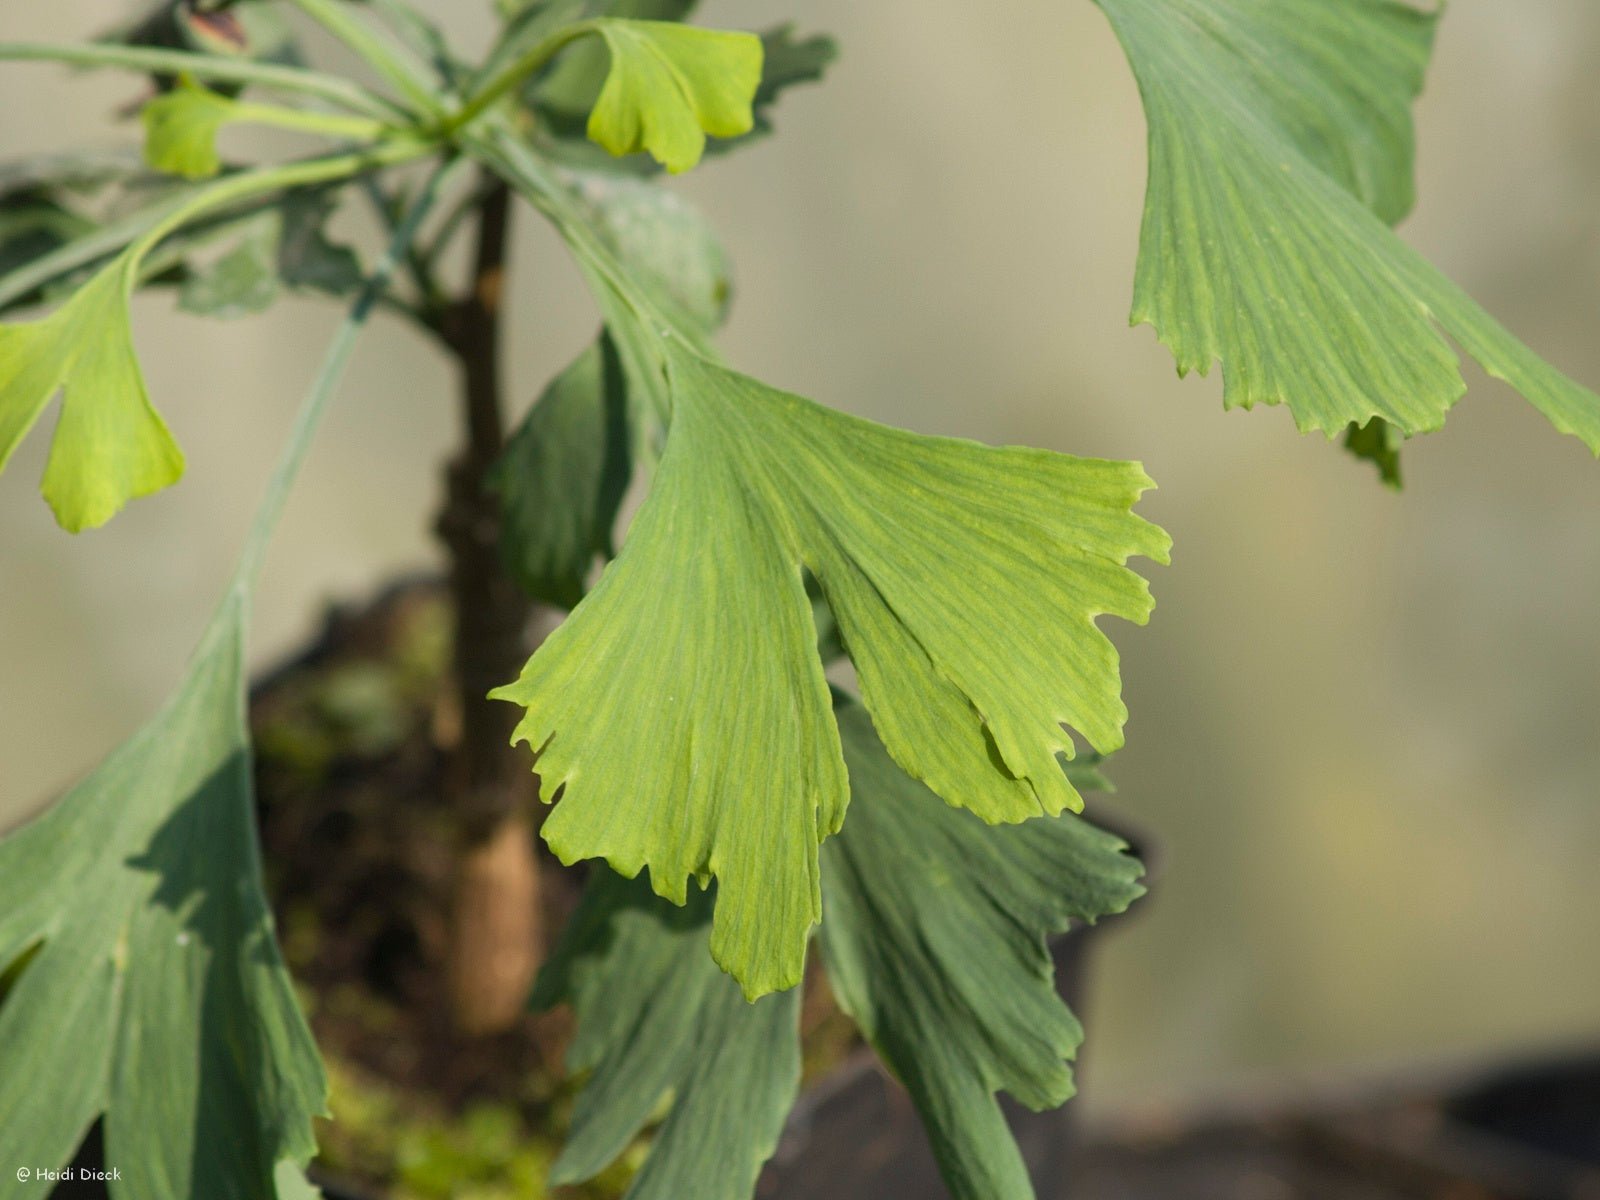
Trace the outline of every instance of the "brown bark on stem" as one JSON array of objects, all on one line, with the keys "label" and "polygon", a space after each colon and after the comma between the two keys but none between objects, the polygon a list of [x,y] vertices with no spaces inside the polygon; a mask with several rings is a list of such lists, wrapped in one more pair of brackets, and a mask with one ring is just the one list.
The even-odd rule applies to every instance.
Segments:
[{"label": "brown bark on stem", "polygon": [[446,500],[436,528],[448,551],[455,616],[454,666],[460,705],[460,735],[447,770],[448,800],[464,836],[451,922],[447,969],[457,1027],[465,1034],[486,1034],[504,1031],[517,1021],[544,953],[539,896],[539,869],[531,820],[535,781],[526,750],[509,745],[518,714],[513,705],[487,700],[488,691],[515,678],[526,657],[525,633],[533,607],[502,567],[498,552],[499,505],[486,480],[505,443],[500,356],[502,297],[510,208],[504,185],[488,190],[479,215],[471,292],[443,315],[443,333],[461,365],[465,440],[446,473]]}]

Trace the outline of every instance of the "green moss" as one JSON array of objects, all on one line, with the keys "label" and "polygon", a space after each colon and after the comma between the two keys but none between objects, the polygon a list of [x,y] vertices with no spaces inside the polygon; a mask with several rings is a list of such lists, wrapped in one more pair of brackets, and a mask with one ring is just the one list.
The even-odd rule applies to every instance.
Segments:
[{"label": "green moss", "polygon": [[545,1200],[556,1195],[573,1200],[616,1200],[643,1158],[643,1142],[600,1178],[581,1188],[549,1189],[548,1170],[559,1149],[558,1131],[534,1128],[514,1105],[494,1103],[477,1103],[458,1116],[445,1113],[329,1055],[332,1118],[319,1127],[320,1165],[335,1175],[381,1188],[395,1200]]}]

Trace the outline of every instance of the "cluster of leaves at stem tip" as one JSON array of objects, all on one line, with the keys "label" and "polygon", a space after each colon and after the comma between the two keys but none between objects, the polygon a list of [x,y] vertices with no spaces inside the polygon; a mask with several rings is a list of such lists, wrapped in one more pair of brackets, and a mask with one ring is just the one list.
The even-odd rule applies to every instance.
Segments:
[{"label": "cluster of leaves at stem tip", "polygon": [[[472,172],[501,181],[552,225],[573,254],[601,314],[596,338],[530,408],[497,469],[507,569],[533,597],[572,612],[499,696],[522,706],[550,814],[543,835],[563,861],[605,860],[532,999],[578,1010],[570,1066],[588,1074],[556,1181],[595,1175],[670,1105],[630,1196],[744,1200],[773,1149],[798,1085],[798,991],[808,951],[821,953],[838,999],[918,1105],[952,1194],[974,1200],[1033,1194],[995,1094],[1044,1109],[1066,1100],[1081,1029],[1054,992],[1046,937],[1129,905],[1140,871],[1121,843],[1076,815],[1124,733],[1117,654],[1097,619],[1146,620],[1153,602],[1130,557],[1166,561],[1168,538],[1131,511],[1149,481],[1136,464],[916,435],[854,418],[738,373],[714,349],[730,293],[726,258],[702,218],[659,179],[770,133],[772,108],[787,86],[820,78],[834,51],[827,38],[714,31],[687,23],[694,0],[501,0],[502,33],[483,60],[467,63],[406,0],[257,0],[208,9],[173,2],[112,37],[77,45],[0,44],[0,58],[130,70],[148,78],[142,155],[53,155],[0,167],[0,467],[60,396],[41,489],[63,528],[88,530],[183,474],[182,451],[145,389],[129,318],[136,290],[171,286],[188,311],[222,317],[259,311],[288,289],[319,291],[349,303],[217,612],[175,697],[149,725],[38,819],[0,840],[0,1161],[62,1163],[99,1119],[119,1196],[302,1197],[327,1082],[276,949],[257,862],[244,705],[245,622],[263,547],[359,329],[380,310],[439,334],[440,258],[482,192]],[[1184,372],[1222,363],[1226,405],[1287,404],[1300,428],[1338,434],[1398,485],[1400,442],[1438,427],[1463,388],[1451,340],[1600,453],[1600,400],[1541,361],[1392,232],[1412,204],[1412,117],[1438,15],[1391,0],[1098,0],[1134,68],[1149,124],[1150,164],[1132,320],[1152,324]],[[305,156],[247,166],[225,157],[234,126],[271,126],[322,143]],[[307,67],[282,10],[318,25],[362,61],[361,81]],[[328,233],[329,218],[350,198],[372,202],[387,237],[372,262]],[[623,494],[638,475],[650,488],[619,552],[613,538]],[[824,666],[848,655],[860,697],[830,687]]]}]

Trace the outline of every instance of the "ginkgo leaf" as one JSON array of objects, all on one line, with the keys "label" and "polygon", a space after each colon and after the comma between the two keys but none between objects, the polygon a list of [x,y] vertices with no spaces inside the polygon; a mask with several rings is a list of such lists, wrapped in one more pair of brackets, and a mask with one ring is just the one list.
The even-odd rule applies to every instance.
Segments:
[{"label": "ginkgo leaf", "polygon": [[207,178],[221,170],[221,161],[216,147],[217,135],[223,126],[236,118],[239,108],[238,102],[189,80],[181,80],[175,88],[145,104],[141,117],[145,131],[144,151],[146,160],[153,169],[191,179]]},{"label": "ginkgo leaf", "polygon": [[846,828],[822,848],[824,918],[818,936],[833,993],[911,1095],[929,1134],[942,1174],[956,1200],[1031,1200],[1034,1194],[1021,1156],[995,1097],[1003,1089],[1036,1111],[1057,1106],[1074,1094],[1070,1062],[1082,1040],[1082,1027],[1057,994],[1046,937],[1079,922],[1123,911],[1141,893],[1139,865],[1120,840],[1075,816],[1040,817],[1015,826],[988,827],[971,814],[947,806],[890,760],[862,707],[841,696],[836,710],[853,792]]},{"label": "ginkgo leaf", "polygon": [[[604,85],[609,68],[609,51],[602,42],[586,39],[571,45],[538,82],[537,93],[539,106],[549,112],[571,118],[582,118],[591,112]],[[681,22],[687,19],[696,5],[695,0],[570,0],[569,20],[602,17],[669,22]]]},{"label": "ginkgo leaf", "polygon": [[801,1076],[797,989],[747,1004],[734,982],[717,969],[707,949],[713,897],[695,889],[682,909],[655,897],[644,879],[628,880],[600,867],[592,875],[582,903],[540,977],[531,1002],[537,1009],[570,1002],[579,1027],[566,1059],[569,1071],[590,1073],[574,1109],[568,1142],[552,1170],[552,1184],[572,1184],[593,1177],[621,1154],[670,1097],[671,1111],[653,1138],[648,1157],[626,1193],[627,1200],[749,1200],[762,1164],[773,1154]]},{"label": "ginkgo leaf", "polygon": [[631,475],[630,436],[625,382],[615,346],[604,336],[550,383],[513,435],[490,480],[502,499],[501,558],[524,591],[533,599],[571,609],[580,601],[597,557],[610,557],[614,552],[612,531]]},{"label": "ginkgo leaf", "polygon": [[791,23],[763,32],[763,66],[762,81],[753,102],[754,125],[750,133],[734,140],[715,143],[711,148],[719,152],[733,149],[773,132],[772,111],[784,92],[792,87],[820,81],[838,55],[838,44],[827,35],[796,36]]},{"label": "ginkgo leaf", "polygon": [[[325,1110],[327,1081],[276,946],[262,889],[246,714],[244,638],[249,595],[282,505],[357,337],[432,204],[461,177],[465,163],[437,169],[420,187],[366,286],[346,317],[303,406],[245,543],[235,575],[176,695],[156,718],[40,817],[0,840],[0,1153],[6,1160],[55,1168],[66,1162],[97,1118],[102,1121],[112,1200],[180,1197],[213,1200],[312,1200],[303,1167],[315,1151],[311,1120]],[[17,1197],[43,1197],[55,1182],[38,1170],[18,1178]]]},{"label": "ginkgo leaf", "polygon": [[[209,1200],[270,1200],[306,1192],[279,1192],[274,1177],[291,1179],[314,1152],[311,1121],[324,1107],[326,1081],[274,942],[271,919],[261,892],[244,706],[243,595],[234,591],[212,625],[177,696],[157,718],[42,816],[0,841],[0,965],[31,953],[0,1009],[0,1161],[37,1165],[66,1163],[92,1122],[103,1115],[108,1165],[121,1173],[113,1198],[205,1197]],[[38,1176],[6,1187],[19,1200],[47,1195],[53,1185]]]},{"label": "ginkgo leaf", "polygon": [[672,22],[605,19],[593,23],[611,53],[611,66],[587,124],[589,137],[615,156],[645,151],[674,174],[691,169],[703,155],[707,135],[726,138],[742,135],[753,127],[752,101],[762,78],[762,42],[756,35],[696,28]]},{"label": "ginkgo leaf", "polygon": [[[753,126],[747,134],[709,144],[708,152],[725,152],[772,132],[772,111],[788,88],[820,80],[837,55],[837,44],[827,36],[796,37],[792,24],[762,32],[763,64],[760,84],[752,100]],[[567,50],[537,87],[537,102],[542,113],[561,125],[563,134],[567,128],[582,129],[578,123],[592,111],[606,77],[608,57],[605,45],[583,40]],[[684,0],[620,0],[616,2],[589,5],[590,14],[655,20],[684,20],[694,5]]]},{"label": "ginkgo leaf", "polygon": [[1600,454],[1600,398],[1545,364],[1387,227],[1410,207],[1412,131],[1408,105],[1420,89],[1437,15],[1394,0],[1098,0],[1117,32],[1137,76],[1149,127],[1149,178],[1131,320],[1152,324],[1184,373],[1222,363],[1226,406],[1287,403],[1300,429],[1334,434],[1380,417],[1404,435],[1437,429],[1464,389],[1453,340],[1492,375],[1510,382],[1561,431],[1574,434]]},{"label": "ginkgo leaf", "polygon": [[246,224],[236,242],[215,260],[189,267],[179,291],[179,306],[185,311],[198,315],[231,318],[263,312],[279,297],[280,289],[275,266],[281,224],[274,213]]},{"label": "ginkgo leaf", "polygon": [[30,323],[0,325],[0,470],[58,391],[65,393],[43,480],[43,493],[62,527],[74,532],[104,524],[130,499],[149,494],[175,483],[185,469],[182,453],[150,401],[133,346],[128,307],[137,262],[130,253],[109,264],[50,316]]},{"label": "ginkgo leaf", "polygon": [[1093,622],[1103,613],[1143,622],[1152,607],[1147,584],[1124,564],[1132,554],[1166,560],[1167,536],[1129,511],[1150,481],[1136,465],[917,436],[831,411],[715,365],[669,342],[666,363],[673,404],[671,426],[655,482],[621,553],[586,599],[537,652],[517,683],[494,693],[529,708],[516,736],[536,749],[544,799],[557,802],[542,831],[562,861],[601,857],[630,878],[648,864],[656,891],[683,904],[690,876],[720,881],[711,951],[752,998],[799,982],[808,930],[819,918],[818,845],[843,823],[848,787],[806,591],[806,571],[818,580],[861,679],[866,702],[897,761],[947,799],[991,821],[1014,822],[1082,804],[1060,765],[1075,752],[1066,724],[1102,753],[1121,745],[1124,719],[1115,648]]},{"label": "ginkgo leaf", "polygon": [[[649,424],[632,395],[615,341],[606,333],[548,386],[510,439],[491,481],[502,498],[501,558],[527,594],[538,600],[571,609],[581,598],[596,557],[613,555],[613,527],[632,473],[636,443],[648,455]],[[633,268],[635,280],[649,289],[652,299],[689,326],[711,333],[726,317],[731,289],[729,260],[704,215],[683,198],[651,181],[591,173],[575,173],[570,183],[598,234]]]},{"label": "ginkgo leaf", "polygon": [[210,264],[189,264],[178,298],[181,308],[200,315],[230,317],[263,311],[279,298],[284,287],[339,296],[354,294],[364,278],[359,258],[349,246],[330,241],[325,228],[336,207],[336,198],[325,191],[291,191],[266,210],[244,221],[233,246]]},{"label": "ginkgo leaf", "polygon": [[652,301],[692,327],[710,333],[726,320],[732,296],[732,264],[706,214],[683,196],[656,181],[590,172],[571,172],[569,185],[594,230],[629,268],[631,280],[648,289]]},{"label": "ginkgo leaf", "polygon": [[1381,418],[1373,418],[1366,426],[1351,425],[1346,429],[1345,446],[1355,458],[1371,462],[1378,471],[1381,480],[1391,488],[1398,490],[1402,484],[1400,452],[1404,437],[1394,426]]}]

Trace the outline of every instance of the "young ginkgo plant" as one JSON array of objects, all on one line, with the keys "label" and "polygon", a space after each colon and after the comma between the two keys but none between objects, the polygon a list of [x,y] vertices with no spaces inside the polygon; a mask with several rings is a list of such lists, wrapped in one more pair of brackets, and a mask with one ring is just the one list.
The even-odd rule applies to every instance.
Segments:
[{"label": "young ginkgo plant", "polygon": [[[1117,654],[1097,619],[1146,620],[1153,601],[1131,558],[1167,561],[1168,537],[1132,511],[1150,481],[1136,464],[924,436],[855,418],[740,373],[714,347],[727,304],[727,263],[706,223],[662,180],[767,133],[782,91],[821,76],[833,52],[827,39],[717,31],[687,23],[694,0],[500,0],[500,32],[483,58],[467,62],[407,0],[251,0],[233,4],[169,3],[117,36],[79,44],[0,44],[0,60],[123,70],[145,77],[141,154],[55,154],[0,167],[0,467],[57,405],[41,491],[64,530],[87,531],[183,475],[183,452],[144,385],[128,310],[136,290],[169,286],[196,315],[258,312],[287,290],[317,290],[348,306],[185,681],[150,724],[41,816],[0,841],[0,1164],[63,1165],[98,1120],[119,1199],[303,1197],[328,1083],[275,942],[258,863],[244,665],[249,606],[267,540],[358,333],[377,311],[410,323],[461,363],[465,438],[440,526],[450,553],[465,728],[462,803],[505,817],[513,738],[533,749],[546,843],[565,864],[594,859],[583,903],[532,988],[533,1005],[571,1004],[578,1019],[568,1065],[586,1076],[554,1182],[593,1177],[656,1124],[629,1195],[644,1200],[748,1200],[800,1083],[799,995],[808,955],[819,954],[837,1001],[911,1094],[953,1196],[1008,1200],[1034,1194],[996,1094],[1042,1109],[1067,1100],[1081,1031],[1052,982],[1047,938],[1128,906],[1141,871],[1122,843],[1076,815],[1124,733]],[[1392,0],[1100,0],[1137,76],[1149,126],[1149,176],[1132,320],[1151,323],[1184,372],[1222,363],[1226,405],[1287,404],[1301,429],[1340,435],[1397,486],[1401,441],[1438,427],[1463,388],[1454,343],[1600,453],[1600,400],[1542,362],[1391,231],[1412,204],[1412,118],[1438,14]],[[497,362],[508,215],[520,204],[550,223],[573,255],[601,316],[595,343],[555,378],[515,430],[502,427]],[[335,38],[362,63],[355,79],[311,69],[286,31],[284,13]],[[241,164],[227,154],[240,126],[278,127],[304,140],[303,156]],[[368,257],[332,238],[328,219],[345,204],[370,204],[385,239]],[[478,231],[471,286],[457,296],[441,280],[448,249],[466,228]],[[517,647],[531,602],[571,611],[524,665]],[[624,492],[639,477],[648,493],[615,547]],[[839,657],[853,665],[859,696],[833,686],[824,670]],[[52,1184],[36,1173],[7,1194],[42,1197]]]}]

